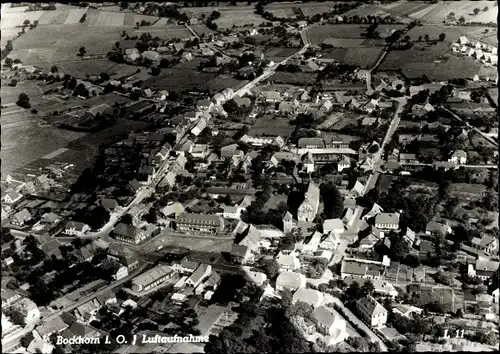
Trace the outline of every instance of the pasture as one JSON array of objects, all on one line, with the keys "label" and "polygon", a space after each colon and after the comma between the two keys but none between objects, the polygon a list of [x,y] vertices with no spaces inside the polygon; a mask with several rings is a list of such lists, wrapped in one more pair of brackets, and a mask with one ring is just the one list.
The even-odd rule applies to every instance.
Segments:
[{"label": "pasture", "polygon": [[335,3],[331,1],[329,2],[323,2],[319,3],[317,2],[309,3],[305,2],[301,3],[292,2],[272,3],[265,6],[265,10],[268,11],[278,17],[287,18],[297,16],[293,9],[296,9],[298,13],[302,12],[306,16],[311,16],[324,13],[329,12]]},{"label": "pasture", "polygon": [[282,118],[278,116],[270,115],[265,115],[267,116],[257,118],[257,119],[250,129],[248,134],[253,136],[278,135],[284,139],[288,138],[295,128],[294,126],[290,124],[290,120],[287,118]]},{"label": "pasture", "polygon": [[282,72],[278,71],[269,78],[271,81],[282,84],[297,85],[314,85],[316,81],[316,73],[295,72],[297,73]]},{"label": "pasture", "polygon": [[331,25],[329,24],[310,28],[307,31],[307,35],[312,44],[319,45],[327,38],[350,39],[356,39],[363,38],[362,35],[366,31],[367,25],[350,24],[340,25]]},{"label": "pasture", "polygon": [[221,12],[221,17],[214,21],[220,29],[232,28],[234,26],[240,26],[251,25],[255,27],[265,22],[267,22],[262,16],[254,14],[254,10],[253,8],[250,10],[236,10],[229,12]]},{"label": "pasture", "polygon": [[156,90],[160,90],[164,89],[170,91],[181,92],[185,90],[202,89],[206,88],[206,84],[217,76],[216,74],[206,73],[201,73],[190,70],[173,68],[166,69],[163,69],[160,75],[144,81],[144,85]]}]

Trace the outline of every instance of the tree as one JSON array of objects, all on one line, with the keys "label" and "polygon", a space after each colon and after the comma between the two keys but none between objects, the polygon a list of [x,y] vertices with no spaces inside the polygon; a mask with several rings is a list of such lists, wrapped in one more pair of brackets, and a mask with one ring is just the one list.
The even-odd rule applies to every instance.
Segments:
[{"label": "tree", "polygon": [[361,292],[365,295],[371,295],[374,291],[375,289],[373,284],[370,280],[366,280],[361,288]]},{"label": "tree", "polygon": [[465,23],[465,18],[462,16],[461,16],[458,21],[458,22],[462,24]]},{"label": "tree", "polygon": [[30,20],[26,19],[23,23],[24,26],[26,26],[30,25]]},{"label": "tree", "polygon": [[86,48],[84,47],[80,47],[79,50],[79,56],[84,56],[86,53]]},{"label": "tree", "polygon": [[38,26],[39,22],[40,21],[36,20],[33,22],[33,26],[36,28]]},{"label": "tree", "polygon": [[430,39],[429,35],[427,34],[426,35],[425,33],[424,38],[427,43]]},{"label": "tree", "polygon": [[280,268],[279,265],[275,259],[267,259],[261,258],[261,260],[259,260],[259,265],[263,272],[267,275],[268,279],[274,279],[279,273]]},{"label": "tree", "polygon": [[13,64],[13,60],[10,58],[9,57],[5,58],[4,66],[5,65],[7,67],[12,67]]},{"label": "tree", "polygon": [[157,67],[152,67],[151,69],[151,73],[153,76],[157,76],[161,73],[161,69]]},{"label": "tree", "polygon": [[423,37],[421,36],[418,37],[418,42],[422,42]]},{"label": "tree", "polygon": [[78,96],[85,97],[85,98],[89,96],[89,93],[87,89],[83,83],[81,83],[76,86],[74,91],[73,94],[74,96]]},{"label": "tree", "polygon": [[33,332],[28,332],[27,334],[20,339],[20,342],[23,347],[28,348],[29,344],[33,341],[34,337],[32,333]]},{"label": "tree", "polygon": [[439,39],[442,43],[444,41],[446,37],[445,33],[440,33],[439,35]]},{"label": "tree", "polygon": [[340,193],[336,186],[332,183],[322,185],[320,188],[321,196],[324,204],[324,208],[323,212],[326,219],[334,218],[338,218],[342,217],[342,215],[344,208],[343,202],[343,198]]},{"label": "tree", "polygon": [[474,8],[473,11],[473,12],[476,16],[480,11],[480,9],[478,8]]},{"label": "tree", "polygon": [[129,3],[124,1],[120,2],[120,6],[119,4],[121,10],[125,10],[129,8]]},{"label": "tree", "polygon": [[52,74],[53,73],[57,73],[58,71],[58,67],[55,65],[53,65],[50,70]]},{"label": "tree", "polygon": [[363,293],[358,283],[354,282],[350,284],[350,286],[346,289],[345,294],[345,296],[347,301],[355,301],[359,299],[363,296]]},{"label": "tree", "polygon": [[28,95],[24,93],[21,93],[18,97],[18,101],[15,103],[20,107],[28,109],[31,108],[30,100]]},{"label": "tree", "polygon": [[484,13],[485,12],[489,10],[488,6],[485,6],[483,9]]},{"label": "tree", "polygon": [[132,215],[127,213],[128,214],[123,215],[123,216],[120,221],[120,222],[128,225],[132,225],[133,223],[133,219]]},{"label": "tree", "polygon": [[23,327],[27,326],[26,325],[25,319],[21,312],[20,312],[17,310],[12,310],[9,314],[9,316],[13,324]]}]

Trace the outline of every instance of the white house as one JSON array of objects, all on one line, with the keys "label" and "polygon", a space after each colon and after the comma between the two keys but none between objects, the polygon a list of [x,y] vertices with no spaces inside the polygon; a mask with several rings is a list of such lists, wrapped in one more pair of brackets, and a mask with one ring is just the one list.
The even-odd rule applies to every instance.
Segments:
[{"label": "white house", "polygon": [[40,317],[40,313],[38,308],[36,304],[31,300],[27,298],[22,298],[22,299],[12,305],[12,307],[19,311],[24,317],[25,318],[25,322],[30,322]]},{"label": "white house", "polygon": [[467,160],[467,155],[465,151],[461,150],[458,150],[453,153],[453,154],[448,160],[448,162],[452,162],[456,164],[465,164]]},{"label": "white house", "polygon": [[356,304],[356,307],[361,318],[372,327],[379,327],[383,325],[387,322],[387,317],[388,311],[379,303],[371,296],[367,296],[358,300]]},{"label": "white house", "polygon": [[375,227],[382,230],[395,230],[399,229],[399,218],[400,218],[399,214],[395,213],[379,213],[375,218]]},{"label": "white house", "polygon": [[287,255],[280,252],[277,257],[276,259],[280,267],[281,272],[282,271],[292,271],[297,270],[301,268],[301,264],[300,261],[295,254],[292,253]]},{"label": "white house", "polygon": [[346,323],[345,319],[340,316],[336,311],[328,307],[320,306],[314,310],[313,314],[317,322],[317,326],[321,332],[329,336],[330,340],[328,344],[332,345],[343,342],[348,336],[346,329]]},{"label": "white house", "polygon": [[68,235],[79,236],[79,237],[83,236],[90,230],[90,226],[81,222],[71,221],[69,221],[66,225],[65,229],[64,230],[64,234]]},{"label": "white house", "polygon": [[340,234],[344,232],[345,231],[345,227],[343,221],[340,219],[328,219],[324,221],[323,226],[323,233],[328,234],[326,233],[331,233],[331,232]]}]

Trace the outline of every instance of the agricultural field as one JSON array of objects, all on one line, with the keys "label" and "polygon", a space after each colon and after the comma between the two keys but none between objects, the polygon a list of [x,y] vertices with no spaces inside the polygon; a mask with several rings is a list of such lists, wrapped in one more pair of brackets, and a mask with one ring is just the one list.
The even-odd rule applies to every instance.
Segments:
[{"label": "agricultural field", "polygon": [[265,58],[276,62],[281,61],[287,57],[288,57],[298,51],[299,50],[295,48],[277,47],[263,47],[265,48],[260,48],[264,50]]},{"label": "agricultural field", "polygon": [[137,22],[141,22],[143,20],[151,22],[153,25],[158,19],[158,17],[152,16],[148,16],[131,13],[124,13],[109,11],[102,11],[91,9],[88,13],[86,23],[88,26],[95,27],[131,27],[135,26]]},{"label": "agricultural field", "polygon": [[304,2],[302,3],[288,2],[276,3],[272,3],[265,6],[265,10],[268,11],[278,17],[287,18],[297,16],[293,9],[300,9],[305,16],[312,16],[316,14],[321,14],[327,12],[329,12],[335,3],[330,1],[331,2],[311,3]]},{"label": "agricultural field", "polygon": [[[22,83],[21,82],[16,85],[16,87],[4,86],[0,86],[0,95],[2,99],[2,106],[13,104],[17,101],[19,94],[24,92],[30,97],[30,101],[36,99],[42,95],[43,93],[42,89],[36,84],[32,82],[29,81]],[[17,109],[21,108],[16,106]],[[4,113],[4,110],[1,111]]]},{"label": "agricultural field", "polygon": [[[396,16],[407,16],[428,23],[442,23],[442,21],[447,19],[450,14],[453,13],[453,17],[457,19],[463,16],[467,22],[484,22],[482,23],[496,22],[498,12],[498,8],[496,2],[486,1],[454,1],[452,2],[444,2],[436,4],[421,3],[405,2],[401,2],[383,5],[378,7]],[[476,16],[472,11],[477,7],[481,10]],[[487,11],[482,11],[485,7],[489,7]]]},{"label": "agricultural field", "polygon": [[154,26],[142,27],[139,29],[130,30],[131,28],[129,27],[123,30],[130,29],[126,32],[131,35],[135,35],[139,36],[143,33],[150,33],[154,37],[158,36],[160,39],[167,40],[177,38],[181,39],[191,37],[190,33],[184,26],[175,24],[167,24],[169,25],[159,26],[158,27]]},{"label": "agricultural field", "polygon": [[[455,42],[462,36],[466,36],[470,40],[479,39],[482,32],[484,33],[485,27],[454,27],[448,26],[427,25],[425,26],[418,26],[411,29],[406,35],[410,36],[412,41],[417,41],[419,37],[424,38],[427,34],[430,38],[430,40],[438,40],[440,34],[442,33],[446,34],[445,41],[450,43]],[[497,33],[496,29],[488,29],[489,38],[490,37]],[[473,31],[467,31],[469,28]]]},{"label": "agricultural field", "polygon": [[277,83],[293,85],[312,85],[316,83],[316,74],[314,73],[297,72],[297,73],[282,72],[278,71],[270,77],[270,80]]},{"label": "agricultural field", "polygon": [[240,80],[236,79],[231,76],[223,75],[219,75],[214,78],[206,83],[206,88],[212,93],[219,92],[227,88],[231,88],[236,91],[248,83],[248,81],[244,80]]},{"label": "agricultural field", "polygon": [[145,81],[144,84],[154,90],[160,90],[164,89],[170,91],[181,92],[185,90],[199,89],[203,89],[207,88],[207,83],[218,75],[209,73],[200,73],[195,71],[175,68],[169,68],[167,69],[162,69],[162,73],[158,76],[152,78]]},{"label": "agricultural field", "polygon": [[288,138],[295,128],[294,126],[290,124],[290,120],[287,118],[281,118],[276,116],[268,115],[269,116],[259,117],[249,130],[249,135],[263,136],[272,134],[281,136],[284,139]]},{"label": "agricultural field", "polygon": [[214,21],[220,29],[232,28],[234,26],[243,26],[247,25],[255,27],[267,21],[259,15],[254,14],[254,10],[253,8],[249,10],[235,10],[230,12],[226,12],[220,11],[221,17]]},{"label": "agricultural field", "polygon": [[389,52],[379,67],[379,70],[397,70],[401,69],[403,74],[408,78],[416,78],[425,75],[430,79],[440,81],[447,80],[453,78],[471,78],[481,70],[491,69],[492,78],[497,69],[493,68],[482,68],[481,64],[477,62],[472,58],[455,55],[449,50],[449,44],[440,42],[435,45],[430,45],[423,43],[416,43],[414,47],[408,50],[402,51],[393,51]]},{"label": "agricultural field", "polygon": [[324,40],[328,38],[349,39],[358,39],[363,38],[362,35],[366,31],[367,25],[347,24],[343,25],[324,25],[311,28],[307,30],[307,36],[311,43],[316,45],[320,45]]},{"label": "agricultural field", "polygon": [[365,5],[349,11],[342,15],[349,16],[361,16],[359,17],[366,16],[377,16],[384,17],[391,16],[397,18],[400,22],[405,23],[409,23],[413,20],[411,18],[407,18],[403,16],[398,16],[394,13],[384,9],[377,5]]},{"label": "agricultural field", "polygon": [[329,49],[322,51],[323,59],[334,59],[340,63],[349,65],[358,66],[362,68],[369,68],[373,66],[376,62],[378,57],[382,54],[383,50],[381,47],[367,47],[365,48],[339,48]]}]

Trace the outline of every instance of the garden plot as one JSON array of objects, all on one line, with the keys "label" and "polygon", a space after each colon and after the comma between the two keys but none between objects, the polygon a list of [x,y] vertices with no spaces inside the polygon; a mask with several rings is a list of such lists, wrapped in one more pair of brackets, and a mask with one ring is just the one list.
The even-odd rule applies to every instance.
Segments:
[{"label": "garden plot", "polygon": [[252,126],[249,131],[250,135],[262,136],[267,135],[272,135],[272,134],[281,136],[284,139],[288,138],[294,130],[296,128],[290,124],[290,120],[287,118],[283,118],[276,116],[267,115],[263,117],[258,118]]},{"label": "garden plot", "polygon": [[71,9],[65,21],[64,20],[64,24],[77,24],[83,16],[83,15],[87,13],[87,9],[73,9],[72,11]]}]

